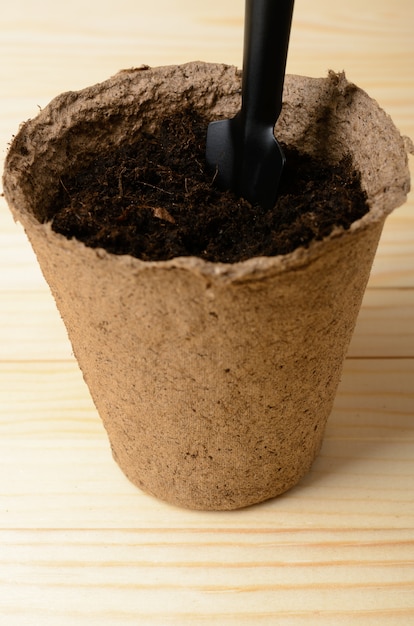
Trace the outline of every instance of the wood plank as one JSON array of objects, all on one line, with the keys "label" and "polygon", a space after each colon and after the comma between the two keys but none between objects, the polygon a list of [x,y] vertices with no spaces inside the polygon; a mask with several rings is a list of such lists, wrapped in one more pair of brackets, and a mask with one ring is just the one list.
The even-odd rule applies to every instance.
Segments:
[{"label": "wood plank", "polygon": [[408,203],[404,207],[405,213],[397,211],[389,216],[385,224],[372,269],[369,286],[376,287],[399,287],[403,288],[414,287],[414,199],[411,193]]},{"label": "wood plank", "polygon": [[16,291],[24,291],[32,289],[47,289],[47,287],[34,253],[28,241],[20,224],[15,224],[5,202],[4,198],[0,198],[0,266],[3,270],[0,274],[0,290]]},{"label": "wood plank", "polygon": [[[410,200],[404,208],[405,212],[400,215],[396,212],[389,217],[385,225],[383,233],[374,262],[369,283],[373,287],[383,287],[414,288],[414,196],[410,196]],[[4,199],[0,199],[0,264],[5,270],[0,277],[0,289],[17,291],[29,289],[45,289],[45,283],[32,249],[19,225],[14,223],[5,205]]]},{"label": "wood plank", "polygon": [[[75,360],[69,361],[0,363],[1,384],[0,389],[0,436],[24,440],[38,437],[42,439],[66,436],[93,437],[100,434],[101,429],[97,422],[97,413],[77,364]],[[414,426],[412,419],[414,404],[414,359],[348,359],[345,364],[330,423],[338,429],[340,424],[347,422],[351,434],[345,438],[358,439],[362,428],[373,427],[370,435],[386,440],[391,437],[390,428],[397,440],[408,441],[406,436]]]},{"label": "wood plank", "polygon": [[[196,5],[188,0],[178,0],[172,4],[166,0],[155,0],[150,4],[143,2],[123,2],[119,11],[114,13],[111,5],[101,4],[98,18],[93,3],[86,5],[79,0],[75,0],[66,7],[47,2],[48,9],[40,19],[34,3],[24,2],[24,18],[18,4],[4,7],[2,18],[3,27],[2,50],[12,56],[13,63],[4,64],[2,71],[18,96],[30,93],[52,97],[61,91],[79,88],[105,78],[120,69],[147,63],[151,65],[182,62],[195,59],[210,60],[240,65],[242,57],[243,4],[236,0],[213,0],[207,4]],[[323,4],[315,7],[304,0],[296,0],[288,64],[288,71],[313,75],[324,75],[329,67],[339,70],[346,68],[351,79],[383,91],[385,97],[396,94],[400,101],[407,97],[411,86],[407,79],[411,74],[410,56],[407,52],[412,44],[413,5],[405,0],[397,0],[392,6],[383,2],[374,8],[368,3],[363,7],[355,0],[350,0],[345,6],[339,3]],[[383,49],[384,37],[388,45]],[[34,66],[36,80],[32,79]],[[42,107],[46,103],[37,101]]]},{"label": "wood plank", "polygon": [[414,457],[412,453],[414,440],[413,405],[414,360],[388,360],[384,362],[375,360],[348,360],[333,412],[329,422],[322,450],[311,471],[298,486],[282,497],[243,511],[207,514],[177,509],[143,494],[127,481],[112,459],[104,430],[73,363],[32,364],[30,370],[18,363],[13,373],[6,364],[0,366],[1,380],[5,383],[0,395],[0,492],[4,505],[0,518],[1,528],[112,528],[117,527],[196,528],[206,520],[216,528],[411,528],[414,523]]},{"label": "wood plank", "polygon": [[0,361],[33,361],[40,360],[49,361],[74,360],[72,349],[66,330],[49,289],[45,286],[43,290],[14,291],[0,291]]},{"label": "wood plank", "polygon": [[[274,624],[276,614],[280,624],[302,624],[317,616],[317,624],[369,624],[373,620],[380,625],[396,624],[395,617],[407,625],[414,614],[412,570],[414,547],[410,533],[404,530],[326,531],[307,529],[291,532],[269,529],[265,532],[235,531],[216,532],[210,528],[197,530],[135,531],[18,531],[0,532],[0,569],[8,574],[2,585],[5,592],[0,600],[0,612],[9,616],[8,624],[37,624],[82,625],[130,623],[149,624],[186,624],[217,623],[224,626],[243,624]],[[351,605],[348,599],[351,591],[356,599]]]},{"label": "wood plank", "polygon": [[101,434],[100,422],[76,361],[25,362],[0,363],[0,401],[1,411],[0,432],[5,436],[24,440],[39,437],[43,439],[49,438],[78,436],[83,439]]},{"label": "wood plank", "polygon": [[[191,624],[313,626],[414,624],[414,538],[413,393],[414,193],[387,221],[321,453],[307,477],[285,496],[249,509],[230,513],[205,513],[175,509],[140,492],[127,481],[112,459],[105,432],[72,355],[65,332],[29,244],[0,197],[0,491],[0,623],[9,626],[87,626]],[[119,4],[78,0],[69,3],[18,1],[2,5],[0,81],[4,88],[0,105],[0,170],[8,143],[22,121],[34,115],[60,92],[78,89],[105,79],[125,67],[177,63],[198,59],[241,65],[244,5],[240,0],[211,0],[206,4],[183,0],[120,0]],[[296,0],[287,71],[314,76],[326,75],[328,68],[345,72],[385,108],[403,134],[414,136],[414,84],[412,71],[414,7],[412,0],[331,2]]]},{"label": "wood plank", "polygon": [[367,288],[348,353],[348,357],[355,358],[370,358],[375,357],[379,358],[414,357],[414,326],[412,321],[414,310],[414,289],[386,289]]},{"label": "wood plank", "polygon": [[[72,349],[64,326],[49,290],[46,286],[43,290],[14,291],[0,291],[0,360],[22,361],[51,360],[73,360]],[[369,288],[366,292],[348,354],[349,357],[366,358],[376,357],[381,358],[389,357],[393,358],[414,357],[414,327],[412,321],[414,306],[414,289],[381,289]]]}]

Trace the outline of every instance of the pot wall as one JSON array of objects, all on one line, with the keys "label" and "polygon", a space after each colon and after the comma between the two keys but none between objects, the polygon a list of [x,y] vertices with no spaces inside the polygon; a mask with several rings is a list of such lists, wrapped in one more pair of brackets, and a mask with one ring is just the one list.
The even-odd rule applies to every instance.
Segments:
[{"label": "pot wall", "polygon": [[[326,149],[333,162],[351,147],[371,203],[371,211],[347,231],[338,230],[322,241],[283,257],[253,259],[233,265],[208,263],[192,257],[149,263],[88,248],[53,232],[48,224],[41,223],[50,212],[59,177],[80,158],[86,162],[99,150],[139,134],[143,127],[150,127],[161,113],[191,101],[213,117],[234,115],[239,106],[240,75],[234,68],[199,63],[176,67],[121,73],[108,81],[76,94],[62,94],[20,131],[9,153],[5,173],[5,192],[12,211],[25,227],[68,330],[75,354],[110,439],[114,457],[130,480],[149,493],[180,506],[202,509],[230,509],[245,506],[276,496],[296,484],[309,469],[320,448],[326,421],[331,411],[342,368],[386,215],[404,200],[409,184],[404,143],[389,119],[366,94],[335,75],[323,80],[287,76],[283,114],[279,121],[278,138],[308,151]],[[387,144],[387,164],[378,150],[366,157],[368,137],[381,149]]]}]

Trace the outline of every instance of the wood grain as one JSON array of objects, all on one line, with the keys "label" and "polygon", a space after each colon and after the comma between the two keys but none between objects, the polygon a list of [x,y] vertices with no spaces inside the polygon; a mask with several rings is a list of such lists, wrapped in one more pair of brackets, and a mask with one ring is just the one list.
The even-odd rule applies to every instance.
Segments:
[{"label": "wood grain", "polygon": [[[385,227],[320,455],[309,473],[298,486],[280,498],[241,511],[212,513],[179,510],[154,499],[132,487],[113,461],[107,437],[74,358],[63,325],[22,229],[13,223],[3,198],[0,204],[0,624],[6,626],[206,625],[387,625],[414,624],[414,195],[389,218]],[[176,63],[197,59],[242,64],[243,1],[217,0],[199,4],[185,0],[120,0],[116,3],[74,0],[70,3],[22,0],[2,6],[0,127],[1,161],[21,121],[35,115],[55,94],[101,81],[124,67]],[[287,71],[320,77],[330,68],[347,71],[348,78],[363,87],[388,111],[403,134],[414,136],[414,79],[412,74],[414,5],[411,0],[377,1],[296,0]]]},{"label": "wood grain", "polygon": [[[24,602],[29,598],[33,609],[32,620],[41,619],[41,624],[69,624],[136,623],[137,615],[140,624],[183,624],[216,623],[225,625],[290,623],[303,624],[314,617],[318,624],[374,623],[384,624],[409,623],[412,588],[411,564],[406,552],[412,548],[412,540],[406,531],[350,532],[337,533],[333,531],[315,532],[245,531],[217,532],[202,529],[195,531],[99,531],[9,532],[0,534],[2,562],[9,565],[10,577],[6,584],[7,597],[2,603],[9,614],[11,624],[22,624],[25,616]],[[350,594],[354,600],[349,607]]]},{"label": "wood grain", "polygon": [[1,378],[4,383],[0,403],[6,414],[0,425],[0,448],[4,474],[8,479],[2,486],[2,495],[10,498],[7,515],[0,522],[2,528],[27,528],[28,519],[36,528],[74,528],[131,527],[197,527],[199,523],[225,528],[255,527],[298,528],[396,528],[414,524],[413,465],[414,425],[412,421],[414,359],[405,360],[402,368],[400,359],[387,359],[385,369],[381,359],[350,360],[346,362],[343,378],[328,426],[322,450],[309,475],[284,497],[246,510],[230,513],[204,514],[170,507],[138,492],[124,477],[112,461],[106,435],[75,363],[18,363],[0,367]]}]

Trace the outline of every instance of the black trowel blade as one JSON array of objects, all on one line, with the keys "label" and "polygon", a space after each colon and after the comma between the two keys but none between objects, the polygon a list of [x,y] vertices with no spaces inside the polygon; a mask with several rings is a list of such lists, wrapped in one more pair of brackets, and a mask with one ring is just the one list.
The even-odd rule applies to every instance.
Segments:
[{"label": "black trowel blade", "polygon": [[280,180],[285,162],[285,157],[282,149],[275,137],[272,127],[258,126],[246,136],[237,116],[232,119],[211,122],[208,127],[207,135],[206,154],[207,163],[213,173],[215,182],[222,190],[231,190],[253,204],[258,204],[266,209],[272,208],[276,202]]}]

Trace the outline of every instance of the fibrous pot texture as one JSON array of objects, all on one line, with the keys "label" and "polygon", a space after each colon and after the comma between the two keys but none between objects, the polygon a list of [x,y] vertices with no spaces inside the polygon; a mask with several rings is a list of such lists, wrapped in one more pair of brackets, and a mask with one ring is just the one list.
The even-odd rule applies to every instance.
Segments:
[{"label": "fibrous pot texture", "polygon": [[115,146],[139,139],[143,131],[154,130],[160,119],[190,105],[212,120],[234,116],[240,106],[241,73],[232,66],[198,63],[123,71],[105,82],[86,89],[60,95],[34,119],[23,125],[8,152],[4,178],[5,195],[16,219],[23,223],[65,323],[78,361],[109,436],[114,456],[125,474],[141,489],[169,502],[194,509],[234,509],[262,501],[288,490],[308,471],[319,450],[385,218],[396,207],[405,201],[409,180],[405,143],[389,118],[369,96],[340,75],[330,74],[326,79],[286,76],[283,108],[275,132],[279,140],[311,154],[324,154],[332,164],[350,152],[368,198],[370,211],[347,230],[336,228],[329,237],[284,256],[255,258],[235,264],[211,263],[192,256],[153,262],[109,254],[53,232],[45,219],[51,212],[61,176]]}]

